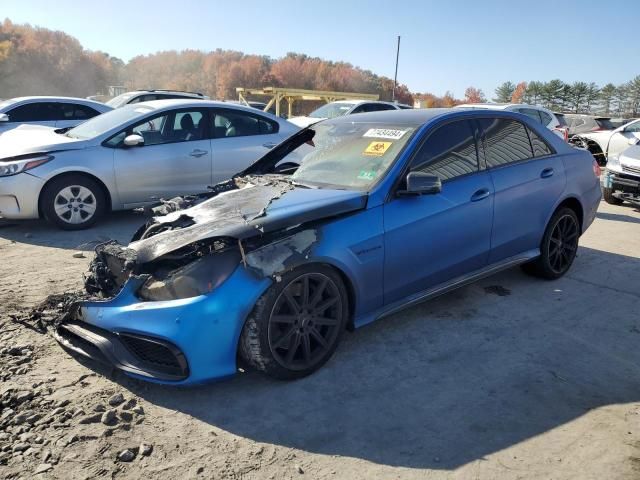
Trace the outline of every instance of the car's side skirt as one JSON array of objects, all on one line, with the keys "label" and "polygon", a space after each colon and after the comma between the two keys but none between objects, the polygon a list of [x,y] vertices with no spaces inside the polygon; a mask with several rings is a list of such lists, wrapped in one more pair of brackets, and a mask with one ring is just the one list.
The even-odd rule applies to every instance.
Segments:
[{"label": "car's side skirt", "polygon": [[376,320],[396,313],[400,311],[449,292],[458,288],[462,287],[499,272],[524,263],[536,258],[540,255],[540,249],[533,249],[518,255],[510,257],[499,262],[467,274],[460,276],[448,281],[412,295],[384,307],[376,312],[372,315],[367,315],[355,322],[355,326],[359,327]]}]

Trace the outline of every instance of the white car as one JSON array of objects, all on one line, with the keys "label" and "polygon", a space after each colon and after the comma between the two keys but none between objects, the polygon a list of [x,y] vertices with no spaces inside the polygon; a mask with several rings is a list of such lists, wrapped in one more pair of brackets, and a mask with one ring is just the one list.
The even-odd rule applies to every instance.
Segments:
[{"label": "white car", "polygon": [[606,202],[613,205],[620,205],[626,200],[636,207],[640,209],[640,145],[635,144],[630,146],[621,153],[617,154],[611,154],[608,158],[607,167],[602,178],[602,183],[603,197]]},{"label": "white car", "polygon": [[12,219],[44,218],[64,229],[74,230],[88,227],[107,211],[129,209],[157,203],[159,199],[206,192],[209,186],[227,179],[246,168],[299,129],[285,120],[249,107],[205,100],[157,100],[118,108],[90,120],[66,132],[48,127],[22,126],[0,136],[0,216]]},{"label": "white car", "polygon": [[73,127],[89,119],[113,109],[109,106],[102,103],[80,98],[43,96],[31,96],[27,97],[19,97],[0,101],[0,134],[6,132],[24,124],[50,126],[48,127],[62,128]]},{"label": "white car", "polygon": [[343,115],[388,110],[411,109],[411,106],[389,102],[379,101],[355,100],[342,100],[325,104],[312,112],[307,116],[303,116],[293,117],[289,119],[290,122],[302,128],[304,128],[325,119],[338,117]]},{"label": "white car", "polygon": [[567,142],[568,136],[568,130],[552,111],[539,106],[523,104],[510,104],[488,103],[477,103],[475,104],[464,104],[455,106],[454,108],[465,109],[486,109],[512,111],[526,115],[541,123],[547,128]]},{"label": "white car", "polygon": [[618,155],[630,147],[640,142],[640,119],[626,124],[613,130],[600,131],[578,134],[572,137],[572,142],[576,145],[589,150],[602,166],[613,156]]}]

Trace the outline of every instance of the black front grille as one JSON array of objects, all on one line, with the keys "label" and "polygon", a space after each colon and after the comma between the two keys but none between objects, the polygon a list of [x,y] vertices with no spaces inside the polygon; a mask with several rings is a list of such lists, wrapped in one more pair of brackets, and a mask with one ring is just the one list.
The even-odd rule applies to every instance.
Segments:
[{"label": "black front grille", "polygon": [[158,341],[128,334],[120,334],[119,337],[124,346],[136,357],[142,362],[163,372],[178,375],[186,374],[187,366],[184,355],[176,347],[157,342]]}]

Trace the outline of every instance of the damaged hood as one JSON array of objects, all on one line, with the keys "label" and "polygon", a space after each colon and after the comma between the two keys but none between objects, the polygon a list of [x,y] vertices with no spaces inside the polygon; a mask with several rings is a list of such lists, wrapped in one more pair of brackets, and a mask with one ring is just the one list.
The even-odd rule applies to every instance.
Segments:
[{"label": "damaged hood", "polygon": [[36,125],[22,125],[0,135],[0,160],[15,156],[32,153],[41,153],[74,149],[80,149],[85,147],[87,141],[68,137],[62,134],[55,133],[56,128]]},{"label": "damaged hood", "polygon": [[186,226],[164,232],[130,243],[129,248],[136,251],[138,263],[146,263],[195,242],[216,237],[230,237],[242,240],[263,234],[294,227],[306,223],[363,209],[366,205],[367,192],[345,190],[312,188],[297,186],[289,180],[264,180],[252,179],[240,188],[222,193],[190,208],[173,212],[167,215],[154,218],[156,224],[186,224]]}]

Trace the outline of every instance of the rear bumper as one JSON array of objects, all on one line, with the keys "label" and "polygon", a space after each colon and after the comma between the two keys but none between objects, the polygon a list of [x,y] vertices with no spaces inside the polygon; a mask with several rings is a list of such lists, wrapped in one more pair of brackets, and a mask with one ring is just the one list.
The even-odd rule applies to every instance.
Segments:
[{"label": "rear bumper", "polygon": [[10,219],[31,219],[39,217],[38,206],[38,198],[45,181],[26,172],[11,176],[0,178],[0,216]]}]

